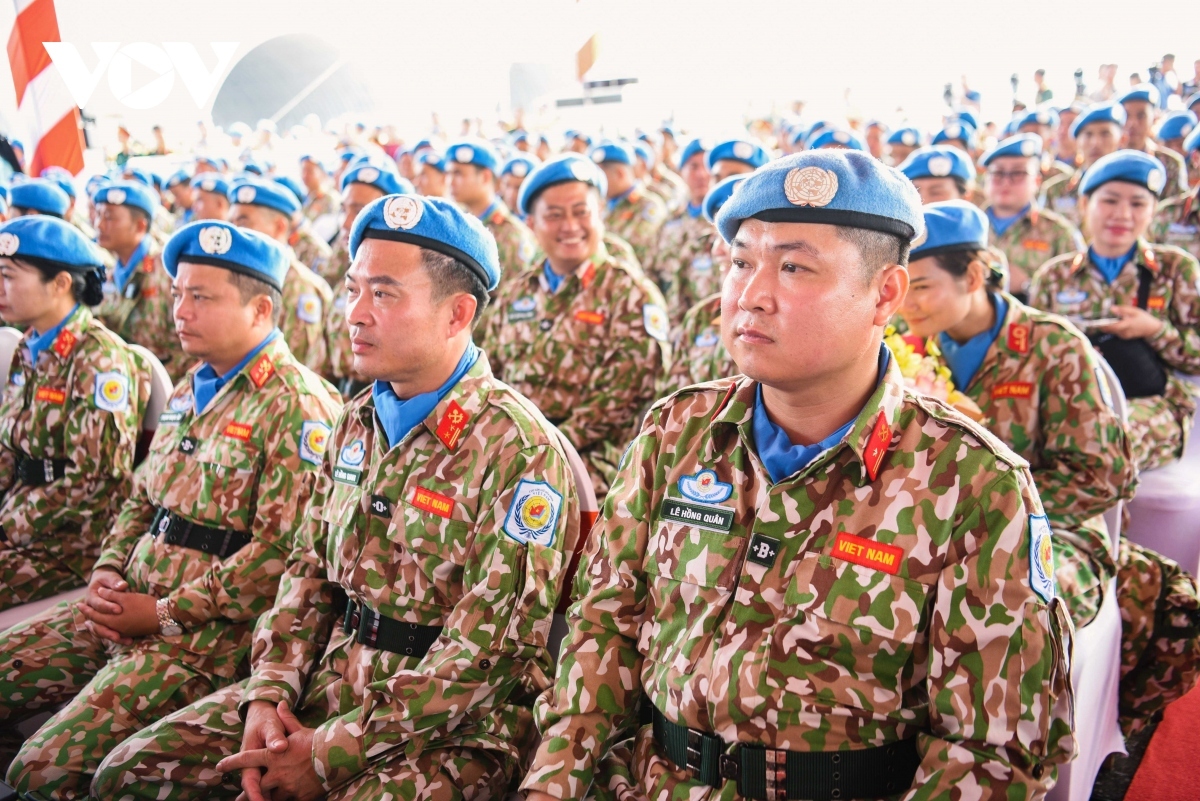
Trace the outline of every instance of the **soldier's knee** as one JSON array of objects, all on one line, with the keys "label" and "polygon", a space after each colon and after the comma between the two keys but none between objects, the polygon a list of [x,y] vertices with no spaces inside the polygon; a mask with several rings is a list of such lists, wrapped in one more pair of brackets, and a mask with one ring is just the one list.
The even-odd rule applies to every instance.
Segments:
[{"label": "soldier's knee", "polygon": [[63,770],[54,766],[52,757],[43,749],[35,747],[30,749],[28,745],[20,750],[10,765],[5,780],[12,787],[17,791],[20,797],[34,799],[43,797],[37,793],[50,781],[50,772],[61,777]]}]

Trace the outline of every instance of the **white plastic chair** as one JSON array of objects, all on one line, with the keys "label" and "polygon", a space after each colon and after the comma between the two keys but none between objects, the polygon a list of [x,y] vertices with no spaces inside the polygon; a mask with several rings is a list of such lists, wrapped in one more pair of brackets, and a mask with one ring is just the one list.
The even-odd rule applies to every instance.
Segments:
[{"label": "white plastic chair", "polygon": [[[1048,801],[1089,801],[1097,773],[1110,753],[1127,753],[1118,718],[1121,645],[1121,620],[1116,595],[1117,582],[1114,576],[1105,587],[1102,604],[1095,618],[1075,633],[1071,666],[1072,685],[1075,695],[1075,734],[1078,750],[1076,759],[1059,769],[1058,782],[1047,796]],[[1128,405],[1119,381],[1107,362],[1096,353],[1111,393],[1114,408],[1123,423],[1127,421]],[[1118,503],[1104,514],[1110,537],[1109,546],[1114,562],[1118,556],[1121,528],[1122,504]]]},{"label": "white plastic chair", "polygon": [[580,558],[585,550],[590,533],[599,515],[599,506],[591,479],[584,462],[568,439],[558,430],[559,438],[572,470],[578,497],[581,518],[579,536],[574,550],[571,555],[560,601],[553,619],[548,639],[548,647],[557,662],[561,642],[567,632],[565,612],[571,601],[571,593]]},{"label": "white plastic chair", "polygon": [[12,360],[24,334],[17,329],[9,327],[0,328],[0,390],[7,385]]},{"label": "white plastic chair", "polygon": [[147,403],[146,412],[142,422],[142,433],[139,439],[135,461],[135,465],[141,462],[148,451],[150,443],[157,429],[159,417],[166,407],[167,402],[173,391],[173,385],[169,373],[153,353],[143,346],[129,343],[128,347],[151,373],[151,393]]},{"label": "white plastic chair", "polygon": [[[1200,442],[1200,416],[1194,421],[1186,450],[1179,461],[1157,469],[1143,472],[1135,498],[1129,503],[1130,525],[1126,535],[1130,540],[1178,562],[1183,569],[1194,575],[1200,572]],[[1180,375],[1182,379],[1194,385],[1196,391],[1200,393],[1200,377]]]}]

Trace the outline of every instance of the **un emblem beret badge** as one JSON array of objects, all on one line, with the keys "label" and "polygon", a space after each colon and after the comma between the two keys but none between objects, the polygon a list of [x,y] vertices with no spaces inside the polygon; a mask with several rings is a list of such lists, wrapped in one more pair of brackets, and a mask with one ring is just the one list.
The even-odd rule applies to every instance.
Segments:
[{"label": "un emblem beret badge", "polygon": [[423,207],[420,200],[411,196],[401,195],[389,199],[384,206],[383,214],[386,224],[393,229],[400,228],[408,230],[414,227],[419,221],[423,214]]},{"label": "un emblem beret badge", "polygon": [[838,190],[838,180],[835,172],[816,166],[800,167],[794,168],[785,176],[784,187],[785,196],[791,204],[822,207],[831,202]]},{"label": "un emblem beret badge", "polygon": [[209,226],[200,230],[198,236],[198,242],[202,250],[207,254],[220,255],[228,252],[232,244],[232,237],[229,230],[219,226]]}]

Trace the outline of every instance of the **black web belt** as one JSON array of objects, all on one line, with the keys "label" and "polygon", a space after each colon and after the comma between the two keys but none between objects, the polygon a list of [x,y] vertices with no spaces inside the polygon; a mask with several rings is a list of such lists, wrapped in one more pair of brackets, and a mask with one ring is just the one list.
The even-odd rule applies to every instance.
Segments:
[{"label": "black web belt", "polygon": [[160,507],[155,514],[150,530],[152,537],[159,538],[166,543],[200,551],[224,559],[240,550],[252,540],[251,534],[225,529],[211,528],[188,521],[179,516]]},{"label": "black web belt", "polygon": [[354,633],[357,643],[394,653],[423,658],[442,633],[443,626],[430,626],[399,621],[384,616],[353,600],[348,600],[342,626],[345,633]]},{"label": "black web belt", "polygon": [[61,479],[65,476],[66,469],[72,462],[67,459],[34,459],[18,452],[16,456],[16,474],[19,481],[27,486],[39,487]]},{"label": "black web belt", "polygon": [[910,788],[921,760],[914,737],[879,747],[842,751],[808,752],[783,751],[742,743],[731,749],[720,737],[671,722],[656,707],[652,713],[654,738],[676,766],[690,770],[695,781],[719,789],[725,780],[735,781],[742,797],[767,801],[783,801],[787,799],[806,799],[810,801],[845,801],[891,795]]}]

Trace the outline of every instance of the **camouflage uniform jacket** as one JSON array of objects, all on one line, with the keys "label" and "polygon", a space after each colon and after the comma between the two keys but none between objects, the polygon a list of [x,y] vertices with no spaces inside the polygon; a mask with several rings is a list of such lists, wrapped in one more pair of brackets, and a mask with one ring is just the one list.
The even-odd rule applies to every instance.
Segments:
[{"label": "camouflage uniform jacket", "polygon": [[605,221],[606,229],[629,243],[643,269],[652,262],[652,257],[660,229],[667,216],[665,204],[658,196],[648,192],[641,186],[636,186],[623,196],[610,202]]},{"label": "camouflage uniform jacket", "polygon": [[525,270],[515,281],[506,283],[478,338],[495,366],[496,375],[532,401],[560,429],[588,463],[599,496],[606,490],[622,450],[634,431],[641,413],[654,398],[656,381],[669,363],[668,325],[661,295],[644,277],[609,257],[604,248],[565,279],[556,293],[550,291],[540,263]]},{"label": "camouflage uniform jacket", "polygon": [[297,259],[315,273],[323,278],[326,272],[330,271],[329,262],[332,256],[332,251],[330,246],[315,235],[306,220],[300,226],[289,235],[288,243],[293,249]]},{"label": "camouflage uniform jacket", "polygon": [[96,313],[109,329],[127,342],[145,346],[161,361],[174,381],[178,381],[195,361],[183,351],[175,329],[173,314],[172,282],[161,261],[161,248],[152,243],[141,265],[133,272],[123,291],[119,291],[114,281],[114,267],[110,268],[104,288],[104,298]]},{"label": "camouflage uniform jacket", "polygon": [[1166,169],[1166,180],[1163,191],[1168,196],[1189,192],[1190,187],[1186,162],[1182,156],[1169,148],[1160,145],[1152,139],[1147,138],[1145,145],[1144,152],[1160,161]]},{"label": "camouflage uniform jacket", "polygon": [[339,230],[338,236],[330,247],[330,256],[321,269],[316,271],[334,290],[340,290],[344,281],[345,275],[349,268],[351,261],[349,254],[347,235],[344,230]]},{"label": "camouflage uniform jacket", "polygon": [[1116,574],[1103,513],[1122,500],[1132,499],[1136,482],[1136,469],[1122,422],[1112,408],[1109,390],[1092,346],[1078,330],[1061,317],[1034,309],[1005,294],[1009,314],[968,386],[960,389],[982,409],[986,428],[1028,462],[1041,500],[1057,536],[1071,536],[1075,545]]},{"label": "camouflage uniform jacket", "polygon": [[713,226],[701,215],[693,216],[686,207],[665,223],[661,229],[652,265],[647,265],[647,274],[663,291],[672,327],[678,326],[689,309],[700,300],[720,291],[722,278],[721,265],[715,263],[711,253],[713,239],[717,235]]},{"label": "camouflage uniform jacket", "polygon": [[[504,752],[520,759],[517,741],[532,732],[531,701],[551,683],[554,665],[546,640],[579,528],[578,504],[569,467],[554,430],[528,401],[494,378],[482,353],[474,366],[402,441],[389,448],[369,390],[355,397],[337,420],[313,499],[282,578],[275,605],[264,618],[254,641],[252,675],[243,700],[298,703],[316,664],[345,651],[348,639],[331,609],[336,591],[394,620],[443,627],[441,637],[421,659],[369,647],[350,652],[336,716],[316,728],[313,762],[327,789],[343,783],[385,752],[462,745]],[[336,625],[321,655],[329,625]]]},{"label": "camouflage uniform jacket", "polygon": [[[1195,258],[1179,248],[1140,241],[1136,255],[1110,286],[1090,261],[1087,249],[1049,261],[1037,272],[1031,285],[1030,305],[1064,316],[1073,321],[1109,317],[1113,305],[1136,306],[1138,293],[1138,272],[1134,264],[1147,268],[1152,275],[1146,310],[1164,323],[1160,332],[1147,340],[1169,368],[1193,375],[1200,374],[1200,266]],[[1196,403],[1188,383],[1169,373],[1165,396],[1181,422],[1195,413]]]},{"label": "camouflage uniform jacket", "polygon": [[323,190],[320,194],[309,193],[304,199],[302,207],[302,214],[309,222],[314,221],[324,215],[337,213],[340,209],[340,200],[336,195]]},{"label": "camouflage uniform jacket", "polygon": [[[877,746],[916,736],[923,760],[913,785],[923,798],[952,798],[969,786],[973,797],[1028,799],[1044,793],[1054,765],[1073,755],[1067,616],[1053,593],[1050,538],[1043,535],[1042,508],[1025,462],[985,431],[932,398],[909,392],[893,360],[845,439],[778,484],[772,484],[756,453],[752,426],[757,384],[744,376],[693,387],[657,402],[629,450],[579,568],[555,685],[534,707],[543,737],[523,787],[577,799],[587,788],[604,749],[633,720],[642,695],[670,720],[733,741],[797,751],[826,751]],[[659,763],[654,780],[667,782],[658,797],[679,798],[700,788]],[[647,783],[648,764],[634,764],[634,782]],[[1044,597],[1032,589],[1033,569]]]},{"label": "camouflage uniform jacket", "polygon": [[531,230],[512,213],[498,196],[493,204],[481,220],[497,242],[502,281],[505,277],[517,275],[532,263],[538,251],[538,243]]},{"label": "camouflage uniform jacket", "polygon": [[[1084,247],[1082,236],[1076,228],[1063,217],[1054,212],[1033,207],[1021,219],[1015,222],[1002,234],[997,234],[994,228],[989,228],[989,244],[1004,253],[1010,268],[1020,268],[1029,278],[1044,263],[1060,255],[1077,251]],[[1013,285],[1013,290],[1023,290],[1027,287]]]},{"label": "camouflage uniform jacket", "polygon": [[[190,372],[175,388],[145,461],[134,474],[133,490],[107,536],[95,568],[108,567],[121,572],[134,591],[170,598],[170,613],[185,629],[181,636],[141,638],[131,646],[176,657],[211,675],[231,679],[249,652],[253,623],[270,605],[315,481],[330,426],[340,406],[317,377],[293,359],[282,338],[278,337],[222,388],[199,417],[195,414]],[[160,506],[198,525],[250,534],[250,543],[224,560],[204,552],[160,541],[149,528]]]},{"label": "camouflage uniform jacket", "polygon": [[284,279],[282,294],[282,307],[279,325],[294,357],[308,368],[322,375],[327,371],[328,347],[325,331],[326,315],[333,302],[333,292],[328,283],[309,268],[293,254],[292,263]]},{"label": "camouflage uniform jacket", "polygon": [[1081,225],[1081,220],[1077,196],[1078,188],[1086,169],[1082,165],[1071,174],[1065,174],[1046,181],[1043,185],[1038,204],[1044,209],[1053,211],[1077,228]]},{"label": "camouflage uniform jacket", "polygon": [[680,326],[672,330],[672,361],[670,370],[660,385],[659,396],[663,396],[689,385],[703,383],[740,374],[740,370],[729,355],[721,339],[721,295],[717,293],[704,299],[692,307],[685,316]]},{"label": "camouflage uniform jacket", "polygon": [[648,187],[663,198],[668,212],[674,213],[686,205],[689,192],[687,185],[683,178],[672,170],[663,168],[659,165],[651,174]]},{"label": "camouflage uniform jacket", "polygon": [[1156,242],[1172,245],[1188,251],[1196,258],[1200,260],[1200,185],[1195,190],[1185,195],[1180,195],[1160,202],[1152,229],[1152,238]]},{"label": "camouflage uniform jacket", "polygon": [[[96,320],[87,306],[80,305],[67,321],[54,343],[40,353],[36,367],[30,361],[28,349],[22,344],[13,356],[9,380],[0,403],[0,528],[10,544],[23,546],[40,539],[56,536],[78,537],[97,548],[122,497],[128,495],[134,455],[150,390],[150,374],[128,349],[125,343]],[[69,459],[64,476],[38,487],[16,481],[16,456],[35,459]]]}]

